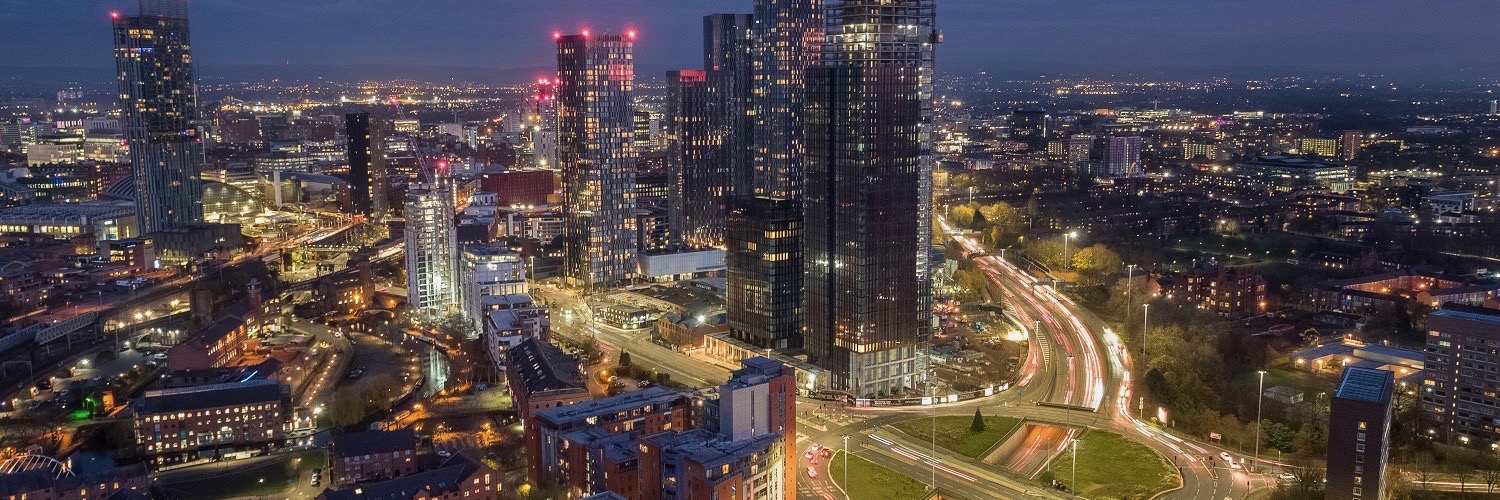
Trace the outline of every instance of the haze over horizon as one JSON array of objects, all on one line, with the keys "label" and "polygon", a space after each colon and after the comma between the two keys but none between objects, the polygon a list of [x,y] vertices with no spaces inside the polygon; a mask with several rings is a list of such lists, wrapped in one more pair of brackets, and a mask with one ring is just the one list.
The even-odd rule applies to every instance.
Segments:
[{"label": "haze over horizon", "polygon": [[[1500,9],[1485,0],[1443,0],[1441,8],[1412,9],[1409,1],[1381,0],[1360,4],[1274,0],[1254,3],[1213,0],[1190,2],[1161,0],[1048,2],[1037,0],[944,0],[937,5],[946,42],[939,48],[939,70],[950,75],[984,70],[1003,78],[1056,74],[1075,76],[1142,75],[1174,76],[1383,74],[1396,78],[1479,80],[1500,77],[1500,38],[1478,36],[1500,23]],[[441,78],[530,78],[529,68],[547,68],[553,60],[551,32],[640,30],[637,60],[643,77],[654,78],[659,70],[701,66],[701,16],[715,12],[750,12],[751,0],[559,0],[518,10],[497,1],[297,0],[194,0],[191,11],[194,49],[202,77],[397,78],[418,74]],[[108,21],[109,11],[134,12],[133,0],[96,0],[58,3],[35,0],[0,0],[0,23],[19,28],[0,31],[0,43],[9,55],[0,68],[29,68],[19,76],[85,81],[110,79],[113,66]],[[266,74],[269,68],[286,68],[284,75]]]}]

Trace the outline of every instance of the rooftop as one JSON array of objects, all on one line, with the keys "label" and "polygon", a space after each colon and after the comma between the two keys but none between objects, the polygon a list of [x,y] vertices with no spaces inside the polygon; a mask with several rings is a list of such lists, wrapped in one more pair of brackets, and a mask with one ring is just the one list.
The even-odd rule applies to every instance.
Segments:
[{"label": "rooftop", "polygon": [[414,450],[417,445],[417,436],[414,430],[407,428],[394,431],[373,431],[353,433],[336,436],[333,440],[333,449],[337,457],[345,457],[360,456],[402,451]]},{"label": "rooftop", "polygon": [[587,401],[576,404],[546,409],[536,414],[539,418],[559,427],[584,421],[590,418],[627,412],[644,408],[666,405],[685,397],[681,392],[659,386],[653,386],[639,391],[620,394],[615,396]]},{"label": "rooftop", "polygon": [[1361,401],[1376,403],[1386,403],[1390,401],[1393,384],[1394,374],[1388,371],[1362,367],[1350,367],[1345,369],[1341,380],[1335,390],[1335,397],[1341,399]]},{"label": "rooftop", "polygon": [[0,220],[12,223],[44,223],[69,222],[88,223],[101,219],[110,219],[133,215],[134,211],[133,203],[112,201],[96,201],[77,203],[39,203],[0,209]]},{"label": "rooftop", "polygon": [[554,390],[585,390],[584,382],[581,377],[578,359],[565,353],[543,340],[529,337],[507,351],[510,365],[515,367],[523,390],[530,394]]},{"label": "rooftop", "polygon": [[233,407],[263,403],[273,403],[281,401],[284,388],[278,382],[271,380],[253,380],[248,382],[207,385],[187,388],[147,391],[140,401],[139,414],[157,414],[214,408]]},{"label": "rooftop", "polygon": [[[460,453],[448,458],[439,468],[389,480],[344,488],[339,490],[325,490],[320,497],[328,500],[409,500],[415,498],[442,498],[460,491],[463,481],[480,469],[483,466]],[[497,489],[500,482],[496,480]]]},{"label": "rooftop", "polygon": [[1500,325],[1500,310],[1486,308],[1475,306],[1468,306],[1457,304],[1444,304],[1442,309],[1431,313],[1428,317],[1437,317],[1486,323]]}]

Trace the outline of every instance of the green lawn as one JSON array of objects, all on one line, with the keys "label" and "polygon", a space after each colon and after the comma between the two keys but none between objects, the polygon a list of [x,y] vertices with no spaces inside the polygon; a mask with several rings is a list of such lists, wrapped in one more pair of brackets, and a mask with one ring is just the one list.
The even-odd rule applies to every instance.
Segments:
[{"label": "green lawn", "polygon": [[[1079,494],[1087,498],[1100,499],[1128,498],[1133,499],[1148,498],[1157,493],[1177,486],[1180,482],[1180,476],[1175,468],[1146,446],[1129,440],[1117,434],[1094,430],[1085,433],[1078,443],[1077,455],[1078,459],[1077,478],[1080,485]],[[1058,481],[1071,486],[1072,478],[1072,450],[1067,450],[1054,461],[1051,467],[1052,474]]]},{"label": "green lawn", "polygon": [[[985,416],[985,431],[978,433],[971,432],[973,415],[964,416],[941,416],[936,418],[937,436],[936,445],[972,458],[978,458],[1021,423],[1019,419],[997,416]],[[929,417],[902,421],[891,426],[919,441],[928,442],[932,441],[933,419]]]},{"label": "green lawn", "polygon": [[242,497],[272,495],[286,490],[298,477],[302,472],[325,466],[325,454],[323,450],[308,450],[301,452],[288,454],[273,462],[249,469],[236,471],[206,479],[164,485],[164,489],[171,493],[173,497],[186,499]]},{"label": "green lawn", "polygon": [[[926,496],[927,485],[912,478],[903,475],[869,461],[856,455],[850,455],[848,459],[849,471],[848,476],[849,480],[848,491],[850,500],[919,500]],[[844,452],[840,451],[834,454],[830,459],[829,475],[832,480],[842,486],[844,476]]]}]

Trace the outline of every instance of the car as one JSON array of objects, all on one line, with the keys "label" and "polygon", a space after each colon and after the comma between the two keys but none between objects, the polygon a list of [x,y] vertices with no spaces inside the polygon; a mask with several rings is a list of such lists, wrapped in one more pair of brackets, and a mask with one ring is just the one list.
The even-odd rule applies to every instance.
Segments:
[{"label": "car", "polygon": [[812,452],[818,452],[822,447],[820,444],[816,443],[812,443],[809,448]]},{"label": "car", "polygon": [[1227,464],[1229,464],[1230,468],[1234,470],[1238,470],[1242,468],[1241,464],[1237,462],[1233,461],[1231,461]]},{"label": "car", "polygon": [[1229,453],[1225,452],[1221,452],[1219,455],[1221,459],[1228,463],[1233,463],[1234,461],[1232,457]]},{"label": "car", "polygon": [[1282,481],[1291,482],[1296,480],[1296,476],[1294,474],[1287,472],[1282,472],[1276,476]]},{"label": "car", "polygon": [[812,460],[815,456],[813,451],[807,451],[804,455],[804,459]]},{"label": "car", "polygon": [[452,456],[452,452],[451,452],[447,450],[438,450],[437,453],[438,456],[444,458],[448,458]]},{"label": "car", "polygon": [[815,468],[813,467],[809,467],[808,466],[807,471],[809,478],[816,478],[817,476],[817,472]]},{"label": "car", "polygon": [[821,453],[822,457],[826,459],[831,458],[833,454],[832,450],[828,448],[822,448]]},{"label": "car", "polygon": [[320,477],[313,475],[310,480],[310,487],[319,487],[321,483]]}]

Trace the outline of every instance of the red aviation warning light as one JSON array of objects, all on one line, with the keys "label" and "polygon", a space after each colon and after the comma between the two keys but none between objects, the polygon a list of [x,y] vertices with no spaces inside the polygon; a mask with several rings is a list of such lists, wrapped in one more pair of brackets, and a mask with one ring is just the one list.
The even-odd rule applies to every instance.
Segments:
[{"label": "red aviation warning light", "polygon": [[552,34],[552,38],[555,40],[560,40],[563,36],[561,32],[559,31],[553,31]]},{"label": "red aviation warning light", "polygon": [[111,19],[119,19],[121,14],[117,11],[111,11],[109,15]]},{"label": "red aviation warning light", "polygon": [[626,32],[628,39],[634,41],[637,37],[637,31],[633,29],[631,29]]},{"label": "red aviation warning light", "polygon": [[591,36],[590,35],[590,30],[586,28],[582,30],[582,36],[587,37]]}]

